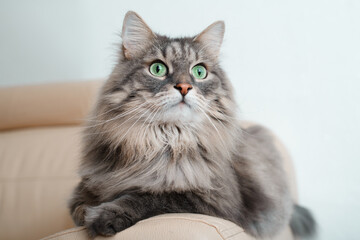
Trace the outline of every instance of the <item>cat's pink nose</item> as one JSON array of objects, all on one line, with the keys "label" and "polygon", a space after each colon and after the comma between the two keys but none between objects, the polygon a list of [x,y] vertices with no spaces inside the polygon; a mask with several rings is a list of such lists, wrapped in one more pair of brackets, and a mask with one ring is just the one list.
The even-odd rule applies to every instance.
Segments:
[{"label": "cat's pink nose", "polygon": [[188,92],[188,91],[192,89],[192,85],[188,83],[180,83],[175,86],[173,87],[178,90],[179,90],[182,95],[185,96]]}]

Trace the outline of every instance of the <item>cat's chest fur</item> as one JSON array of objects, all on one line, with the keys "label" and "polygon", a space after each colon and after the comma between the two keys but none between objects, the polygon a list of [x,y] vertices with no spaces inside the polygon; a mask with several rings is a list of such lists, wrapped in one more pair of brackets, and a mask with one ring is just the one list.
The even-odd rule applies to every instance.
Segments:
[{"label": "cat's chest fur", "polygon": [[210,190],[219,187],[219,182],[224,178],[229,170],[229,162],[226,155],[227,151],[226,147],[222,145],[217,138],[200,128],[193,127],[172,125],[167,124],[165,125],[154,125],[141,131],[143,137],[139,138],[138,131],[131,132],[127,136],[126,143],[123,147],[124,155],[133,159],[125,159],[130,163],[124,165],[109,175],[106,181],[112,188],[116,187],[118,191],[134,188],[140,189],[144,191],[156,192],[200,190]]},{"label": "cat's chest fur", "polygon": [[143,174],[144,180],[140,186],[147,190],[170,191],[179,190],[202,189],[208,189],[212,187],[212,179],[216,177],[216,173],[212,161],[216,161],[209,153],[212,146],[211,139],[204,140],[207,138],[201,137],[202,129],[188,126],[182,126],[167,124],[155,125],[145,131],[146,136],[141,144],[140,148],[145,146],[143,163],[149,163],[143,165],[147,170]]}]

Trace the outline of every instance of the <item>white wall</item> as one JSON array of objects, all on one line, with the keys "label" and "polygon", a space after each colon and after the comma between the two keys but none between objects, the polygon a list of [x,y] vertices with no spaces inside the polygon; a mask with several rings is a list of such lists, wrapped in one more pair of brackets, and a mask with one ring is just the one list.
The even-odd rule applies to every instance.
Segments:
[{"label": "white wall", "polygon": [[225,19],[227,28],[223,50],[223,65],[233,82],[244,117],[267,125],[277,133],[288,147],[294,159],[297,170],[301,203],[311,208],[315,213],[321,229],[319,239],[359,239],[360,231],[360,146],[359,142],[360,130],[360,25],[360,1],[340,0],[264,1],[192,1],[188,0],[174,1],[120,1],[110,0],[104,1],[44,0],[22,1],[0,1],[0,85],[4,86],[89,78],[106,77],[114,64],[116,49],[123,18],[127,10],[136,10],[155,31],[173,36],[196,34],[215,20]]}]

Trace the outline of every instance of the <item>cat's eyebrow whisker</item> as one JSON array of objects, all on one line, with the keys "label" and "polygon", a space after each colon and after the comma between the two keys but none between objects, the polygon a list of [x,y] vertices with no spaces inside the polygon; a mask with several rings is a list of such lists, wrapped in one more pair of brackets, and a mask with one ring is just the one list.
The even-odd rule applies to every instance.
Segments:
[{"label": "cat's eyebrow whisker", "polygon": [[129,109],[129,110],[122,113],[110,119],[105,120],[103,121],[99,121],[99,123],[91,125],[85,126],[85,128],[91,128],[97,126],[102,125],[111,121],[116,120],[120,118],[124,117],[137,110],[142,107],[146,104],[148,104],[148,102],[145,102],[141,104],[135,108]]}]

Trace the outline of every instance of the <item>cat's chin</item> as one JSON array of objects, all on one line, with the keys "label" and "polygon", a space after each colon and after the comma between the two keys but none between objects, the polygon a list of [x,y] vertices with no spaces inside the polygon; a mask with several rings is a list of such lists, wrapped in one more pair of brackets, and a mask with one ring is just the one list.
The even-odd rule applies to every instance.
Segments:
[{"label": "cat's chin", "polygon": [[198,112],[194,111],[194,110],[189,104],[184,102],[180,102],[167,110],[167,111],[162,114],[160,121],[164,122],[165,123],[192,123],[201,121],[201,117],[200,117]]}]

